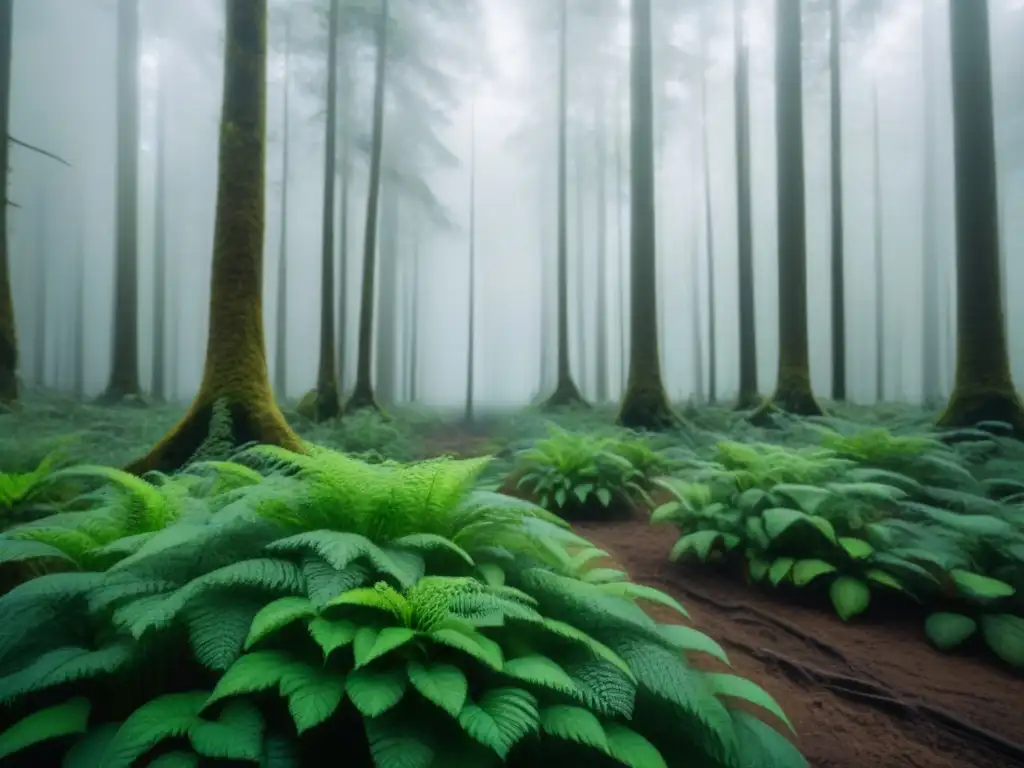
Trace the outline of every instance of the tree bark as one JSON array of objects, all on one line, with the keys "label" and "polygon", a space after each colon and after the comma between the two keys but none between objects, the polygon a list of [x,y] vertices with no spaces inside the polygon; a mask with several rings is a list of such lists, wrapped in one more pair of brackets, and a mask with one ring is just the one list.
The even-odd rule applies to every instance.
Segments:
[{"label": "tree bark", "polygon": [[275,333],[274,390],[277,397],[282,400],[287,399],[287,345],[288,311],[288,264],[287,260],[288,246],[288,214],[290,166],[290,131],[291,45],[292,13],[288,10],[286,19],[284,72],[283,73],[284,86],[282,120],[282,192],[279,215],[280,227],[278,249]]},{"label": "tree bark", "polygon": [[468,288],[468,318],[466,398],[464,418],[467,423],[472,423],[474,416],[475,331],[476,269],[476,124],[475,115],[476,100],[475,91],[471,96],[470,114],[469,209]]},{"label": "tree bark", "polygon": [[156,145],[157,159],[156,164],[153,260],[154,269],[153,290],[153,334],[151,354],[151,396],[160,403],[166,399],[166,336],[167,220],[166,216],[167,196],[167,139],[166,122],[168,118],[166,91],[169,82],[165,75],[166,59],[162,57],[158,64],[156,124]]},{"label": "tree bark", "polygon": [[[18,361],[18,349],[9,262],[7,215],[9,203],[6,192],[9,188],[9,142],[0,140],[0,217],[0,405],[12,405],[19,400],[19,390],[17,377]],[[0,0],[0,137],[9,136],[13,21],[13,0]]]},{"label": "tree bark", "polygon": [[[707,61],[704,43],[707,38],[706,31],[702,35],[702,65],[700,87],[701,109],[704,216],[706,239],[707,294],[708,304],[708,402],[714,405],[717,401],[717,369],[715,271],[715,259],[709,136],[708,132],[707,81],[706,71]],[[704,27],[705,21],[704,10],[700,24]]]},{"label": "tree bark", "polygon": [[[205,367],[199,390],[185,417],[145,456],[129,465],[128,470],[139,475],[151,470],[172,471],[187,463],[208,438],[219,437],[237,444],[256,442],[275,444],[296,451],[303,451],[302,441],[288,426],[272,398],[266,360],[262,307],[264,203],[265,103],[267,0],[226,0],[225,65],[219,155],[216,218],[211,276],[210,314]],[[230,435],[211,435],[211,415],[217,406],[226,406],[230,415]]]},{"label": "tree bark", "polygon": [[631,343],[629,377],[618,418],[619,424],[633,428],[658,428],[677,424],[677,418],[671,410],[662,380],[658,345],[657,306],[655,191],[653,114],[651,0],[632,0],[631,49],[631,263]]},{"label": "tree bark", "polygon": [[933,4],[925,0],[922,5],[922,54],[923,58],[922,77],[923,121],[922,230],[922,397],[926,405],[935,406],[942,396],[943,378],[940,354],[943,345],[942,318],[939,309],[941,294],[939,271],[939,239],[937,235],[936,154],[935,104],[934,49],[933,17],[935,12]]},{"label": "tree bark", "polygon": [[874,218],[873,227],[876,315],[876,379],[875,384],[877,404],[885,401],[886,320],[883,242],[883,215],[881,174],[878,88],[876,80],[872,87],[872,113],[873,155],[872,159],[874,188],[873,193]]},{"label": "tree bark", "polygon": [[597,174],[596,197],[597,240],[596,247],[597,268],[596,273],[597,286],[596,309],[595,360],[596,369],[595,384],[595,399],[602,404],[609,400],[608,337],[609,314],[607,296],[608,292],[607,183],[607,110],[603,80],[600,85],[595,113],[596,167]]},{"label": "tree bark", "polygon": [[953,117],[957,247],[957,349],[954,387],[945,410],[938,420],[939,427],[960,427],[990,420],[1009,423],[1017,437],[1024,437],[1024,410],[1015,390],[1009,366],[1001,292],[1000,256],[988,4],[987,0],[950,3],[950,31],[953,90]]},{"label": "tree bark", "polygon": [[829,56],[830,62],[830,127],[831,243],[832,399],[843,402],[847,396],[845,297],[844,224],[842,143],[842,48],[839,0],[830,0],[829,16],[830,24]]}]

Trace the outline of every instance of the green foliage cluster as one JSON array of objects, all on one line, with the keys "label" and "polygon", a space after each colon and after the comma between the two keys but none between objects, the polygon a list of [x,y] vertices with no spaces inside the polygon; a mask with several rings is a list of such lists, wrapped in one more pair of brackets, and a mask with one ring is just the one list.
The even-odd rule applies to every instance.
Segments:
[{"label": "green foliage cluster", "polygon": [[717,643],[691,626],[655,622],[638,604],[642,600],[686,611],[666,594],[627,581],[626,574],[599,565],[605,554],[571,532],[559,518],[525,501],[472,488],[487,459],[372,465],[324,448],[303,456],[256,446],[227,461],[204,461],[177,475],[136,478],[106,467],[72,467],[50,475],[96,486],[59,513],[0,534],[0,562],[58,561],[63,568],[27,580],[0,598],[0,759],[7,765],[61,765],[67,768],[257,764],[271,768],[346,764],[401,768],[552,764],[608,766],[805,766],[805,761],[782,733],[749,713],[758,708],[789,724],[774,700],[753,682],[728,672],[704,673],[690,663],[696,653],[729,661]]},{"label": "green foliage cluster", "polygon": [[517,453],[512,475],[517,478],[517,487],[531,494],[541,506],[567,519],[606,519],[631,513],[637,502],[650,502],[647,490],[651,479],[672,469],[673,462],[640,437],[628,438],[572,432],[551,423],[549,427],[550,436]]},{"label": "green foliage cluster", "polygon": [[378,463],[389,460],[403,462],[423,457],[423,444],[418,434],[417,423],[406,419],[385,415],[371,409],[365,409],[346,414],[344,418],[321,425],[312,425],[303,432],[303,436],[318,444],[326,445],[373,463]]},{"label": "green foliage cluster", "polygon": [[670,553],[673,561],[687,556],[703,561],[740,559],[752,581],[795,587],[826,587],[837,614],[846,621],[864,612],[878,590],[922,604],[927,613],[926,636],[941,650],[955,648],[979,631],[988,647],[1006,663],[1024,670],[1024,509],[1006,499],[991,498],[989,489],[1024,490],[1019,478],[977,480],[963,455],[931,438],[895,435],[878,428],[849,435],[821,427],[821,447],[795,447],[722,441],[709,461],[696,461],[676,476],[658,481],[675,499],[653,511],[652,522],[676,524],[682,534]]}]

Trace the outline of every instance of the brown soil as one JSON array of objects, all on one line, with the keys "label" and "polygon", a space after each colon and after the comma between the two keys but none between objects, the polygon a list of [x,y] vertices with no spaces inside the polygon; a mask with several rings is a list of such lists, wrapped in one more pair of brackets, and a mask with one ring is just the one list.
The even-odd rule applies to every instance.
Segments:
[{"label": "brown soil", "polygon": [[[624,522],[576,524],[575,528],[604,550],[637,582],[656,587],[679,599],[691,615],[693,624],[717,640],[727,652],[735,672],[755,680],[774,696],[796,727],[800,747],[813,768],[1024,768],[1024,680],[984,659],[942,654],[926,644],[919,618],[881,622],[868,619],[845,623],[819,607],[798,604],[700,566],[676,565],[668,561],[668,553],[677,536],[670,526],[650,526],[644,519]],[[672,620],[673,613],[651,610],[661,620]]]}]

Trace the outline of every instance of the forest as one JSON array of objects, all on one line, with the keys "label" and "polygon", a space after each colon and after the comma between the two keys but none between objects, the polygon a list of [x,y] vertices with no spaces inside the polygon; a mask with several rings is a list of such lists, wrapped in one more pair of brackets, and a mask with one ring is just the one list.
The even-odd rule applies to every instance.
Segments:
[{"label": "forest", "polygon": [[1024,409],[1014,379],[1024,374],[1016,254],[1024,247],[1024,4],[1021,0],[217,0],[0,0],[0,364],[0,765],[73,768],[297,767],[482,768],[505,765],[652,768],[1018,768],[1024,764]]}]

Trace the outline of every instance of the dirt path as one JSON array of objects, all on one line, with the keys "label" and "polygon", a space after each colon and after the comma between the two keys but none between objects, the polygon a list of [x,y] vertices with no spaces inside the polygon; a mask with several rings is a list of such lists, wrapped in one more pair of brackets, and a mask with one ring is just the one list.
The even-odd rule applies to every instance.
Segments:
[{"label": "dirt path", "polygon": [[[979,659],[941,654],[926,644],[919,621],[900,623],[844,622],[817,607],[801,606],[696,567],[676,566],[667,560],[676,536],[673,528],[632,521],[622,523],[578,524],[575,529],[606,551],[638,582],[657,587],[679,599],[689,611],[695,625],[718,641],[729,655],[734,671],[758,682],[776,698],[797,729],[800,746],[813,768],[1024,768],[1024,680]],[[659,619],[671,620],[671,616],[652,611]]]}]

